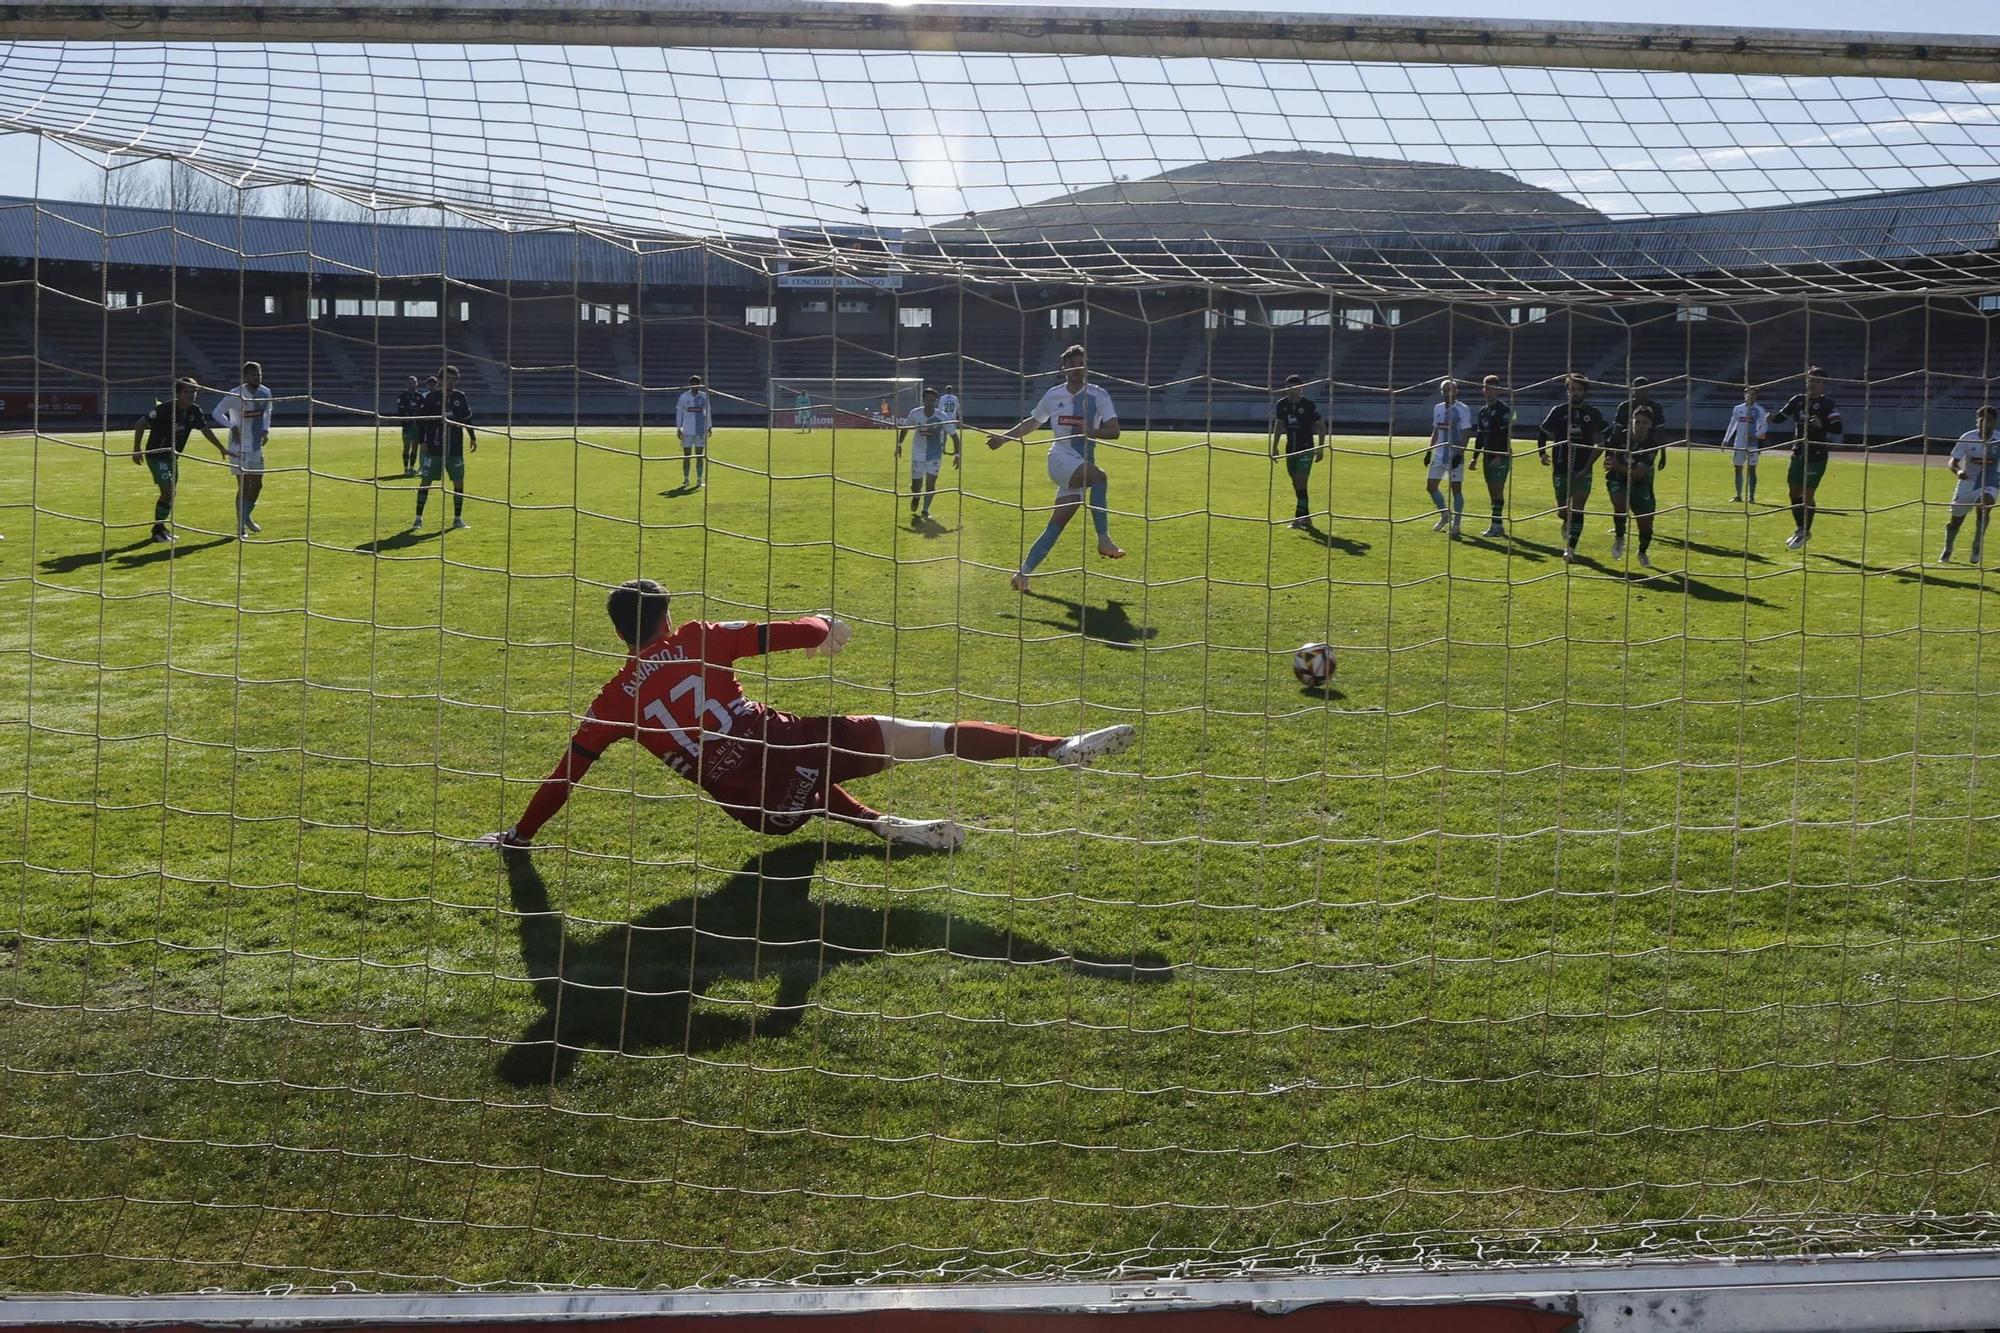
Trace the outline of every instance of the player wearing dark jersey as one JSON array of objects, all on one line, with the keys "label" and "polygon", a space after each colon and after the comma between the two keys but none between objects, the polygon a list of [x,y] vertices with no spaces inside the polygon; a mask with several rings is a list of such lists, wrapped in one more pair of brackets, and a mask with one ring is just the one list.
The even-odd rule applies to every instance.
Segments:
[{"label": "player wearing dark jersey", "polygon": [[865,828],[890,843],[942,850],[960,845],[964,831],[951,820],[911,820],[873,810],[848,793],[842,783],[882,772],[897,762],[951,755],[975,761],[1043,757],[1076,768],[1127,749],[1135,736],[1131,726],[1112,726],[1062,739],[985,722],[931,723],[876,716],[797,717],[745,697],[732,665],[742,658],[789,650],[832,656],[843,649],[851,632],[845,623],[822,615],[769,623],[669,622],[669,593],[659,584],[642,578],[613,589],[606,604],[614,628],[633,654],[597,695],[567,749],[513,828],[479,840],[500,847],[527,847],[607,746],[622,739],[633,739],[679,775],[698,785],[739,822],[758,832],[788,834],[816,816]]},{"label": "player wearing dark jersey", "polygon": [[1611,439],[1620,439],[1629,428],[1632,414],[1641,407],[1652,416],[1651,437],[1656,443],[1664,443],[1667,424],[1667,413],[1652,394],[1649,380],[1643,376],[1636,376],[1631,383],[1630,396],[1619,404],[1613,414]]},{"label": "player wearing dark jersey", "polygon": [[409,375],[406,387],[397,400],[396,411],[401,430],[402,444],[403,476],[407,478],[415,476],[420,453],[422,436],[422,422],[420,418],[424,400],[424,395],[417,376]]},{"label": "player wearing dark jersey", "polygon": [[176,539],[169,525],[176,496],[179,458],[191,433],[198,428],[226,459],[228,452],[195,402],[197,383],[190,377],[176,381],[172,403],[158,401],[148,414],[135,423],[131,458],[134,464],[145,463],[158,489],[151,538],[154,542],[171,543]]},{"label": "player wearing dark jersey", "polygon": [[1491,523],[1482,535],[1488,537],[1505,537],[1504,517],[1507,485],[1511,474],[1512,454],[1511,434],[1514,417],[1512,405],[1502,397],[1498,376],[1488,374],[1481,383],[1485,402],[1474,418],[1471,470],[1483,470],[1491,504]]},{"label": "player wearing dark jersey", "polygon": [[1637,563],[1644,569],[1653,569],[1649,553],[1656,509],[1655,478],[1664,464],[1664,436],[1656,431],[1652,405],[1642,401],[1631,404],[1622,427],[1614,427],[1614,438],[1603,454],[1606,489],[1614,508],[1614,540],[1611,555],[1614,562],[1623,558],[1628,521],[1636,522],[1638,537]]},{"label": "player wearing dark jersey", "polygon": [[414,519],[411,531],[422,531],[429,488],[448,476],[454,488],[454,520],[450,526],[457,531],[470,527],[463,519],[466,447],[477,452],[477,439],[468,398],[458,389],[459,371],[452,365],[443,370],[443,389],[426,394],[424,405],[427,417]]},{"label": "player wearing dark jersey", "polygon": [[1557,514],[1564,530],[1563,560],[1573,563],[1583,526],[1585,507],[1592,485],[1594,465],[1610,425],[1598,409],[1584,401],[1589,381],[1579,373],[1566,376],[1568,398],[1549,412],[1538,430],[1538,456],[1552,471]]},{"label": "player wearing dark jersey", "polygon": [[[1632,375],[1632,395],[1613,409],[1609,448],[1604,449],[1604,492],[1612,504],[1612,560],[1623,560],[1626,531],[1626,490],[1622,460],[1615,471],[1611,456],[1632,429],[1632,414],[1643,408],[1653,421],[1647,437],[1662,445],[1666,439],[1666,410],[1652,394],[1651,381],[1641,373]],[[1666,461],[1666,452],[1659,450],[1660,462]]]},{"label": "player wearing dark jersey", "polygon": [[1286,393],[1275,405],[1270,438],[1271,458],[1280,458],[1280,442],[1283,442],[1283,459],[1296,496],[1295,516],[1289,526],[1301,529],[1310,527],[1309,481],[1312,468],[1324,444],[1326,427],[1315,402],[1304,395],[1301,377],[1293,375],[1286,379]]},{"label": "player wearing dark jersey", "polygon": [[1788,549],[1801,549],[1809,542],[1816,510],[1816,491],[1827,469],[1830,442],[1845,433],[1835,402],[1824,394],[1824,372],[1816,365],[1807,370],[1805,392],[1793,396],[1780,410],[1769,417],[1770,423],[1796,422],[1788,475],[1792,513],[1797,526],[1794,535],[1786,543]]}]

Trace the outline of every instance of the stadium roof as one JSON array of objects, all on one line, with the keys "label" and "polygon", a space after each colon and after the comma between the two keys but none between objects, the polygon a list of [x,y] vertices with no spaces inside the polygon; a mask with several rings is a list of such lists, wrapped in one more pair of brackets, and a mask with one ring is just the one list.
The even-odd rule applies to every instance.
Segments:
[{"label": "stadium roof", "polygon": [[766,285],[763,272],[734,263],[700,241],[670,240],[638,244],[607,240],[572,226],[531,232],[402,222],[339,222],[164,210],[63,201],[0,199],[0,257],[152,267],[217,268],[273,273],[372,276],[397,279],[440,277],[472,283],[524,282],[565,284]]},{"label": "stadium roof", "polygon": [[[1397,187],[1422,208],[1409,216],[1383,204],[1371,180],[1387,164],[1324,154],[1281,154],[1245,158],[945,226],[889,244],[862,245],[829,229],[822,246],[807,237],[625,240],[570,227],[525,231],[389,222],[329,222],[0,199],[0,258],[395,278],[443,277],[471,283],[710,286],[767,290],[783,268],[1066,286],[1087,280],[1118,285],[1190,285],[1472,299],[1751,299],[1774,295],[1865,295],[1889,291],[1981,292],[2000,288],[2000,179],[1717,213],[1615,220],[1497,173],[1428,168]],[[1223,202],[1209,191],[1225,176],[1251,181],[1294,172],[1305,164],[1319,177],[1291,207],[1261,211]],[[1403,225],[1362,231],[1342,209],[1343,229],[1313,230],[1307,199],[1354,201],[1359,216]]]}]

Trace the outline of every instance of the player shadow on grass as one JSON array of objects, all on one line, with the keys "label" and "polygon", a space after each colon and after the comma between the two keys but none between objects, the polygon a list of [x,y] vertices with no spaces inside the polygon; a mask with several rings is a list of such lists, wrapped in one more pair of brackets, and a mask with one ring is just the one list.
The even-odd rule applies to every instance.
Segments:
[{"label": "player shadow on grass", "polygon": [[228,536],[217,536],[198,543],[182,543],[153,545],[151,549],[123,555],[117,559],[118,566],[125,569],[140,568],[170,560],[176,560],[203,551],[237,544],[238,539]]},{"label": "player shadow on grass", "polygon": [[1498,538],[1488,537],[1482,534],[1467,534],[1460,539],[1463,545],[1483,548],[1531,562],[1542,562],[1560,555],[1559,549],[1544,545],[1512,534]]},{"label": "player shadow on grass", "polygon": [[[804,1019],[814,987],[834,968],[919,952],[948,953],[952,959],[1060,966],[1085,976],[1133,982],[1170,982],[1173,969],[1163,957],[1149,952],[1123,958],[1070,953],[965,918],[914,908],[875,908],[813,899],[814,873],[824,860],[883,859],[881,847],[798,840],[756,855],[716,890],[656,908],[628,924],[612,924],[591,936],[567,927],[529,853],[509,852],[505,862],[512,908],[518,915],[523,959],[543,1012],[498,1059],[498,1075],[516,1086],[546,1085],[570,1075],[582,1051],[668,1050],[693,1054],[748,1040],[786,1035]],[[730,1006],[698,1001],[721,983],[777,979],[776,998]]]},{"label": "player shadow on grass", "polygon": [[121,569],[139,568],[234,543],[235,537],[217,536],[198,543],[155,543],[148,537],[120,546],[50,557],[41,562],[40,567],[47,574],[67,574],[96,566],[114,563]]},{"label": "player shadow on grass", "polygon": [[63,574],[75,572],[97,565],[107,564],[115,557],[127,556],[153,545],[150,537],[145,537],[120,547],[105,547],[93,550],[78,551],[67,555],[49,557],[40,562],[40,567],[45,574]]},{"label": "player shadow on grass", "polygon": [[1651,570],[1614,566],[1586,556],[1579,556],[1579,562],[1637,588],[1667,592],[1679,591],[1693,600],[1712,603],[1730,603],[1770,608],[1772,603],[1746,590],[1738,591],[1697,578],[1685,571],[1661,569]]},{"label": "player shadow on grass", "polygon": [[1770,558],[1746,548],[1731,548],[1691,540],[1663,533],[1658,538],[1659,542],[1678,546],[1691,552],[1727,559],[1741,559],[1747,562],[1767,565],[1773,563]]},{"label": "player shadow on grass", "polygon": [[443,528],[416,531],[399,531],[353,548],[358,554],[381,554],[414,546],[426,541],[435,539],[442,535]]},{"label": "player shadow on grass", "polygon": [[1820,560],[1865,574],[1885,575],[1910,583],[1969,591],[2000,591],[2000,585],[1947,577],[1920,566],[1893,567],[1871,565],[1863,562],[1831,555],[1817,555]]},{"label": "player shadow on grass", "polygon": [[1030,591],[1021,595],[1027,599],[1043,602],[1063,610],[1069,618],[1066,622],[1031,616],[1016,617],[1026,623],[1042,624],[1067,631],[1079,632],[1088,640],[1116,649],[1134,649],[1141,643],[1157,637],[1157,628],[1138,624],[1132,620],[1124,602],[1117,599],[1108,599],[1102,609],[1049,594]]},{"label": "player shadow on grass", "polygon": [[1357,556],[1373,549],[1370,542],[1336,534],[1320,528],[1309,519],[1305,527],[1294,529],[1310,540],[1326,548]]}]

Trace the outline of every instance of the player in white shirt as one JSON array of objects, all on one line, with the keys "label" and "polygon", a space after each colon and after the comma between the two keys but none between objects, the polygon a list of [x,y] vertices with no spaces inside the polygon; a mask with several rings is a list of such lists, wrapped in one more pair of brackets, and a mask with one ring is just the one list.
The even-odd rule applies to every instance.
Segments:
[{"label": "player in white shirt", "polygon": [[260,363],[248,360],[242,366],[243,382],[220,399],[212,415],[217,423],[228,428],[227,462],[232,475],[238,479],[237,534],[240,538],[262,531],[252,515],[262,490],[266,446],[270,430],[273,398],[270,388],[263,383]]},{"label": "player in white shirt", "polygon": [[[897,429],[895,452],[900,460],[906,435],[914,435],[910,466],[911,488],[910,504],[912,525],[916,526],[929,518],[941,468],[945,439],[950,430],[951,419],[942,411],[938,391],[927,386],[922,392],[922,405],[912,410]],[[961,466],[962,444],[952,450],[952,461],[955,469]]]},{"label": "player in white shirt", "polygon": [[1121,431],[1115,408],[1104,389],[1088,383],[1086,349],[1080,344],[1065,349],[1061,359],[1065,381],[1047,391],[1033,412],[1004,433],[988,435],[988,447],[996,449],[1042,424],[1050,424],[1055,436],[1048,453],[1047,472],[1057,489],[1053,510],[1045,530],[1032,545],[1011,585],[1018,591],[1027,592],[1031,574],[1052,549],[1087,493],[1101,556],[1116,560],[1126,556],[1109,535],[1108,478],[1094,459],[1096,442],[1119,439]]},{"label": "player in white shirt", "polygon": [[947,421],[947,436],[953,443],[956,450],[962,452],[961,428],[962,424],[960,400],[953,385],[946,385],[938,401],[938,410]]},{"label": "player in white shirt", "polygon": [[[1427,470],[1427,492],[1439,515],[1433,531],[1449,530],[1452,537],[1459,537],[1464,505],[1463,484],[1466,446],[1474,424],[1471,406],[1459,401],[1457,381],[1447,378],[1440,382],[1442,401],[1433,405],[1430,442],[1425,455]],[[1449,481],[1452,503],[1448,512],[1440,486],[1441,481]]]},{"label": "player in white shirt", "polygon": [[1729,424],[1723,440],[1723,447],[1732,450],[1736,493],[1734,499],[1739,502],[1746,499],[1745,479],[1748,483],[1747,498],[1753,503],[1756,498],[1756,483],[1758,459],[1768,432],[1769,411],[1758,404],[1758,389],[1754,385],[1746,387],[1743,402],[1733,407]]},{"label": "player in white shirt", "polygon": [[[692,375],[687,389],[679,397],[676,404],[676,428],[683,454],[683,490],[701,487],[705,482],[706,451],[712,423],[711,400],[700,375]],[[691,465],[693,480],[690,486]]]},{"label": "player in white shirt", "polygon": [[1970,558],[1974,565],[1982,564],[1984,539],[1996,500],[2000,500],[2000,438],[1995,435],[1995,408],[1983,405],[1977,412],[1977,428],[1962,435],[1949,456],[1949,467],[1959,479],[1953,498],[1940,563],[1951,562],[1957,536],[1967,514],[1976,508],[1978,512]]}]

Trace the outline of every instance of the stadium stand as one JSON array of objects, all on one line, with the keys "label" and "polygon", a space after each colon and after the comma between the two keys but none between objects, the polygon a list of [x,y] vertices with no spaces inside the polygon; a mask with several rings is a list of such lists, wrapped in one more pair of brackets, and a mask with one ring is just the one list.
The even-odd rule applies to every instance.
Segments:
[{"label": "stadium stand", "polygon": [[[1014,420],[1069,341],[1088,342],[1094,371],[1132,422],[1256,430],[1286,374],[1331,380],[1330,415],[1342,429],[1421,431],[1436,379],[1499,373],[1515,387],[1526,419],[1564,370],[1579,369],[1612,391],[1638,374],[1653,379],[1691,439],[1717,438],[1746,378],[1788,395],[1808,362],[1825,364],[1850,411],[1849,437],[1883,441],[1939,435],[1992,392],[1991,300],[1902,295],[1927,263],[1992,264],[2000,184],[1974,184],[1723,213],[1618,221],[1496,173],[1436,166],[1412,189],[1402,163],[1394,218],[1377,197],[1381,163],[1300,152],[1204,165],[1205,179],[1260,189],[1281,178],[1382,227],[1382,236],[1253,237],[1309,279],[1315,264],[1450,263],[1459,273],[1602,280],[1560,306],[1385,296],[1370,306],[1266,286],[1235,296],[1197,287],[959,283],[890,262],[837,288],[684,244],[647,251],[581,233],[495,231],[464,226],[317,222],[18,200],[0,201],[0,277],[23,315],[0,321],[0,394],[18,407],[28,390],[73,391],[115,425],[143,411],[176,374],[230,384],[243,358],[259,359],[295,421],[306,409],[350,421],[389,409],[405,375],[457,363],[474,398],[522,422],[662,420],[691,372],[706,376],[725,425],[763,424],[773,380],[918,376],[958,384],[971,420]],[[1006,246],[1030,229],[1052,245],[1170,247],[1214,258],[1245,242],[1204,231],[1225,215],[1180,190],[1154,188],[1172,174],[909,234],[902,256]],[[1794,255],[1800,273],[1868,270],[1864,295],[1741,298],[1729,286],[1753,262],[1768,274],[1772,254]]]}]

